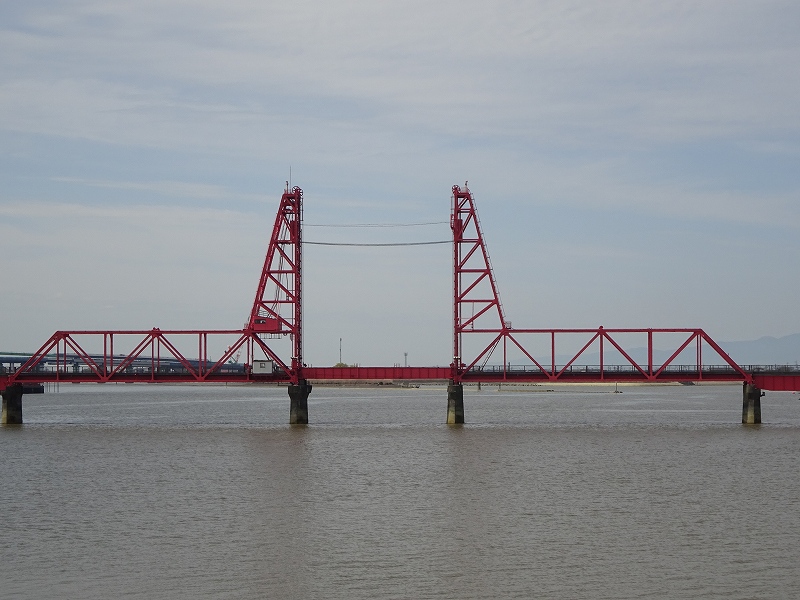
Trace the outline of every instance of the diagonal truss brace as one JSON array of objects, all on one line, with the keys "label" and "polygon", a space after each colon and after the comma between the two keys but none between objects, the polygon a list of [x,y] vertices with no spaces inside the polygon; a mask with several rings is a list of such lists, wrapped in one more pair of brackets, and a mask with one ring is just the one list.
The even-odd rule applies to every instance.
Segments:
[{"label": "diagonal truss brace", "polygon": [[[730,374],[746,382],[752,382],[752,374],[746,372],[730,358],[718,344],[701,329],[608,329],[601,327],[594,329],[514,329],[506,319],[472,195],[466,184],[453,186],[451,221],[453,236],[453,360],[451,370],[453,382],[458,384],[463,378],[480,379],[492,354],[502,347],[501,379],[506,380],[509,376],[508,349],[509,343],[530,362],[527,373],[518,375],[541,378],[553,382],[570,378],[573,365],[592,347],[599,348],[600,365],[596,369],[596,377],[600,382],[613,376],[605,362],[605,346],[609,343],[628,364],[631,377],[641,381],[663,381],[669,374],[670,367],[676,367],[675,361],[693,342],[696,346],[696,358],[694,368],[694,379],[701,380],[704,374],[703,343],[713,350],[711,354],[722,361]],[[686,334],[686,338],[663,364],[654,364],[654,334]],[[556,363],[556,337],[560,336],[579,334],[587,336],[582,348],[559,367]],[[647,334],[647,364],[637,363],[619,339],[617,334]],[[550,338],[550,354],[548,361],[534,357],[534,353],[519,340],[524,334],[545,335]],[[473,357],[463,357],[463,336],[471,334],[487,335],[489,340]]]},{"label": "diagonal truss brace", "polygon": [[[290,335],[292,340],[292,355],[288,363],[292,383],[297,384],[302,378],[302,239],[302,190],[298,187],[289,188],[287,183],[276,217],[258,287],[248,323],[246,328],[256,336]],[[262,341],[258,345],[266,348],[266,343]]]},{"label": "diagonal truss brace", "polygon": [[[171,380],[204,382],[264,380],[265,376],[254,376],[250,370],[256,348],[274,363],[276,373],[268,379],[296,384],[302,380],[302,190],[297,186],[290,190],[287,184],[277,213],[251,314],[242,330],[129,330],[57,331],[15,372],[0,376],[0,389],[19,382],[46,381],[166,381],[158,367],[162,360],[171,361],[181,373]],[[264,338],[289,335],[292,342],[292,356],[281,358],[266,342]],[[245,348],[245,373],[231,375],[229,362]],[[180,343],[193,336],[197,339],[197,358],[190,358],[179,349]],[[134,340],[133,349],[121,355],[114,352],[115,339],[128,341]],[[216,360],[209,356],[209,338],[218,347],[223,343],[228,349]],[[90,353],[84,346],[94,349],[102,347],[102,352]]]}]

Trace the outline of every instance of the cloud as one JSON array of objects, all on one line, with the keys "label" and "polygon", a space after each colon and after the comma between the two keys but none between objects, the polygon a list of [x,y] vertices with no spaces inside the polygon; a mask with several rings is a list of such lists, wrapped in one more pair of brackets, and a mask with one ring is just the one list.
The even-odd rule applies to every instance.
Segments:
[{"label": "cloud", "polygon": [[[504,279],[518,322],[545,317],[568,327],[571,319],[646,317],[651,303],[658,318],[728,321],[732,340],[742,320],[762,334],[784,335],[800,328],[783,299],[800,292],[778,265],[797,253],[800,131],[800,45],[794,28],[800,9],[792,2],[682,1],[658,4],[619,0],[595,4],[575,1],[317,2],[75,0],[0,4],[0,157],[0,244],[7,261],[24,264],[22,291],[4,297],[4,310],[32,322],[72,318],[65,300],[56,314],[40,301],[53,288],[87,321],[103,306],[118,306],[120,322],[172,318],[178,323],[239,320],[254,285],[277,201],[289,172],[306,193],[306,219],[320,223],[447,220],[450,186],[469,178],[478,201],[496,267],[509,273]],[[449,302],[447,256],[423,252],[395,254],[309,249],[309,270],[318,280],[309,322],[321,336],[338,340],[340,324],[365,352],[364,359],[402,355],[380,345],[390,338],[422,358],[431,344],[415,340],[391,315],[439,315],[422,328],[432,331]],[[731,264],[758,270],[759,286],[785,290],[779,295],[729,301],[738,274]],[[380,241],[388,231],[313,231],[318,239]],[[661,302],[689,281],[697,288],[697,305]],[[581,282],[592,287],[593,306],[582,311]],[[391,241],[426,239],[432,232],[409,230]],[[537,277],[546,277],[549,289],[540,292]],[[620,288],[631,293],[623,303],[615,295]],[[642,270],[644,258],[662,271]],[[9,339],[24,340],[22,327]]]},{"label": "cloud", "polygon": [[187,182],[172,181],[138,182],[111,180],[95,180],[70,177],[54,177],[52,181],[104,189],[121,190],[153,193],[162,196],[208,200],[230,200],[234,198],[253,202],[262,200],[261,196],[238,194],[222,186]]},{"label": "cloud", "polygon": [[[797,127],[798,82],[791,75],[797,65],[797,42],[788,36],[770,36],[781,23],[779,14],[716,3],[677,3],[668,8],[621,1],[591,7],[581,3],[519,2],[440,4],[415,2],[384,5],[302,2],[283,8],[240,1],[227,4],[171,2],[134,10],[126,3],[64,5],[62,17],[34,15],[38,31],[6,41],[7,56],[14,56],[27,73],[42,73],[45,81],[10,84],[5,95],[24,100],[16,112],[31,111],[31,118],[14,122],[39,123],[41,99],[54,96],[63,100],[64,110],[52,116],[59,123],[80,122],[80,115],[132,110],[160,129],[182,112],[188,120],[208,112],[230,121],[262,126],[267,115],[298,119],[293,126],[319,127],[319,119],[306,119],[333,109],[345,123],[369,120],[385,127],[415,127],[449,135],[564,135],[576,141],[569,128],[580,128],[584,138],[613,132],[644,138],[683,139],[687,136],[743,133],[765,127]],[[746,19],[767,20],[762,30],[744,30]],[[107,115],[98,125],[113,129],[114,115]],[[43,53],[50,61],[31,60]]]},{"label": "cloud", "polygon": [[[125,207],[112,206],[100,207],[88,205],[39,202],[8,202],[0,205],[0,216],[15,217],[33,221],[41,219],[48,220],[57,220],[62,218],[91,219],[122,223],[154,224],[154,211],[156,210],[160,227],[169,228],[177,225],[195,222],[212,223],[240,222],[242,216],[224,209],[197,209],[188,211],[175,207],[156,207],[148,205]],[[144,189],[161,189],[158,184],[144,185]],[[119,187],[125,187],[121,182]],[[174,189],[171,185],[167,189]]]}]

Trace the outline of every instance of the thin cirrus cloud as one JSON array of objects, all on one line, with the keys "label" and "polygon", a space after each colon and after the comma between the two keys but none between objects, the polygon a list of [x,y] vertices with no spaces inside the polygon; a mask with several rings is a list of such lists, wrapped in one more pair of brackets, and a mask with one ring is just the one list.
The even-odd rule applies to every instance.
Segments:
[{"label": "thin cirrus cloud", "polygon": [[[503,261],[506,303],[518,307],[518,322],[546,317],[566,325],[580,306],[561,311],[557,294],[577,294],[574,281],[595,281],[600,268],[661,316],[714,323],[726,338],[794,333],[800,326],[781,300],[765,296],[727,301],[736,265],[762,265],[758,278],[765,287],[789,286],[789,293],[800,293],[779,263],[798,256],[800,136],[800,44],[795,31],[800,11],[794,2],[681,1],[657,4],[618,0],[601,3],[541,1],[459,2],[258,2],[73,0],[68,2],[5,3],[0,8],[0,122],[2,254],[23,258],[32,274],[35,230],[48,231],[48,243],[69,255],[69,228],[90,239],[131,246],[152,241],[154,258],[171,251],[164,239],[174,236],[178,256],[188,247],[208,265],[208,282],[228,276],[202,249],[203,238],[214,248],[240,248],[241,274],[257,271],[276,202],[289,176],[306,191],[306,219],[319,223],[447,220],[450,186],[468,179],[478,201],[493,256]],[[420,292],[353,290],[332,275],[343,260],[362,277],[391,267],[382,287],[420,279],[420,264],[443,262],[438,254],[393,255],[317,249],[309,251],[310,271],[324,279],[326,298],[350,298],[347,309],[310,298],[306,312],[320,340],[380,327],[384,338],[404,335],[375,304],[395,295],[410,315],[440,304],[441,290],[427,278]],[[695,291],[696,301],[660,305],[656,289],[681,289],[685,281],[699,282],[712,271],[718,283]],[[25,286],[30,297],[70,285],[69,267],[75,259],[63,274],[47,269],[49,283],[30,274]],[[126,287],[124,302],[107,301],[146,322],[154,300]],[[349,344],[391,365],[399,355],[363,332]],[[624,322],[636,307],[617,308],[612,291],[593,295],[609,302],[591,307],[607,322]],[[526,300],[534,277],[550,277],[546,307]],[[382,233],[322,231],[319,239],[374,241]],[[638,256],[662,267],[658,283],[642,279]],[[203,296],[210,306],[224,306],[227,296],[210,285]],[[429,345],[408,336],[403,342],[421,361]],[[26,299],[0,300],[5,313],[25,312]],[[155,276],[192,288],[161,263]],[[29,347],[22,330],[7,336],[12,347]],[[335,358],[321,341],[318,363]],[[518,260],[527,282],[509,275]],[[687,270],[672,268],[678,255]],[[357,318],[375,314],[371,326]]]}]

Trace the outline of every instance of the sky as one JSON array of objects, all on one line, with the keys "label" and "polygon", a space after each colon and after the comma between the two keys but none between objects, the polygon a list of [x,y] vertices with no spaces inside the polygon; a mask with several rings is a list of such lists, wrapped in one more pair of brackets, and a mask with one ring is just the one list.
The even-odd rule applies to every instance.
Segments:
[{"label": "sky", "polygon": [[[470,181],[506,314],[515,327],[701,327],[718,342],[800,333],[800,36],[800,4],[792,1],[480,1],[318,2],[129,0],[0,1],[0,323],[0,351],[34,351],[57,329],[241,328],[250,311],[278,202],[288,179],[304,190],[305,240],[354,243],[448,240],[451,187]],[[382,248],[307,246],[304,253],[304,334],[306,363],[321,366],[343,361],[372,365],[418,365],[447,365],[451,359],[451,248],[445,245]],[[358,223],[435,223],[425,226],[372,229],[310,226]]]}]

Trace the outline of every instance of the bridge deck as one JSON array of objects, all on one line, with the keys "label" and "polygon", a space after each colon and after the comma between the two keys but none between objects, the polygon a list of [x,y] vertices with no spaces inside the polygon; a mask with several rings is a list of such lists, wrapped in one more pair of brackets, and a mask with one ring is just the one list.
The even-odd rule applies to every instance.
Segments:
[{"label": "bridge deck", "polygon": [[[570,366],[554,373],[512,365],[504,369],[500,367],[486,367],[469,371],[462,375],[462,382],[469,383],[640,383],[704,382],[708,383],[743,382],[742,374],[729,366],[705,366],[699,370],[693,366],[672,365],[651,375],[629,365],[615,366]],[[45,369],[17,374],[13,381],[20,384],[61,383],[264,383],[287,384],[290,376],[280,370],[272,374],[258,374],[242,368],[211,372],[204,375],[189,369],[171,367],[154,370],[140,369],[115,372],[106,376],[87,370],[67,370]],[[304,368],[304,375],[310,381],[448,381],[451,377],[451,369],[447,367],[308,367]],[[744,369],[752,376],[754,385],[765,390],[800,391],[800,368],[789,366],[751,366]]]}]

